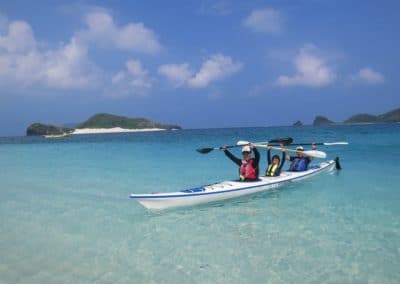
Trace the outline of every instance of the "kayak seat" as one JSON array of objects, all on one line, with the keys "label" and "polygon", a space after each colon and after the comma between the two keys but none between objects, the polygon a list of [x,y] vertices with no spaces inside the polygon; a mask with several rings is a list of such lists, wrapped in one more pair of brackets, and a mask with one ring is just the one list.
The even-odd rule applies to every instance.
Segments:
[{"label": "kayak seat", "polygon": [[204,191],[204,188],[202,187],[199,187],[195,188],[188,189],[181,191],[182,192],[187,193],[202,192]]},{"label": "kayak seat", "polygon": [[251,182],[249,183],[253,182],[262,181],[260,180],[262,179],[258,178],[254,180],[242,180],[238,179],[234,181],[237,182],[244,182],[246,183]]}]

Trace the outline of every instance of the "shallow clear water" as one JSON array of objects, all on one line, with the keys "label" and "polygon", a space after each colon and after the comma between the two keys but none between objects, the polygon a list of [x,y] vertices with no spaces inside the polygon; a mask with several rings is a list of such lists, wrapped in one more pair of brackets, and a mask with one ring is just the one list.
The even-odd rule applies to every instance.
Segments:
[{"label": "shallow clear water", "polygon": [[[45,140],[39,137],[0,138],[0,283],[286,283],[400,283],[400,165],[400,125],[364,125],[359,126],[301,127],[278,127],[268,128],[189,130],[166,132],[75,136],[61,140]],[[340,155],[343,171],[319,176],[269,192],[227,201],[194,207],[153,212],[145,209],[129,197],[130,193],[175,191],[236,177],[237,167],[218,150],[205,155],[195,152],[195,148],[234,144],[239,140],[262,141],[290,135],[297,142],[318,142],[349,141],[349,146],[321,146],[318,150],[327,151],[329,159]],[[261,150],[262,156],[261,168],[265,169],[265,152]]]}]

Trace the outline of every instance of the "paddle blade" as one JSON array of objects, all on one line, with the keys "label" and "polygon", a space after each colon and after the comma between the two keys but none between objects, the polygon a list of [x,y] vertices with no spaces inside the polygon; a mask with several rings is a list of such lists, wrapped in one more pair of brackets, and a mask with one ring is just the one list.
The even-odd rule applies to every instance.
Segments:
[{"label": "paddle blade", "polygon": [[342,169],[339,161],[339,157],[336,157],[335,160],[335,165],[337,170],[341,170]]},{"label": "paddle blade", "polygon": [[328,143],[328,142],[323,143],[323,145],[328,145],[326,146],[335,145],[347,145],[350,143],[346,142],[342,141],[344,142],[332,142]]},{"label": "paddle blade", "polygon": [[289,137],[284,137],[286,138],[276,138],[269,141],[267,142],[270,144],[279,144],[288,145],[292,143],[293,142],[293,138]]},{"label": "paddle blade", "polygon": [[204,154],[206,154],[214,150],[214,148],[200,148],[195,150],[198,152]]},{"label": "paddle blade", "polygon": [[304,154],[317,158],[326,158],[326,156],[327,156],[325,152],[314,150],[310,150],[308,151],[304,151]]},{"label": "paddle blade", "polygon": [[251,143],[249,141],[245,141],[239,140],[241,141],[238,141],[236,145],[239,146],[243,146],[248,145]]}]

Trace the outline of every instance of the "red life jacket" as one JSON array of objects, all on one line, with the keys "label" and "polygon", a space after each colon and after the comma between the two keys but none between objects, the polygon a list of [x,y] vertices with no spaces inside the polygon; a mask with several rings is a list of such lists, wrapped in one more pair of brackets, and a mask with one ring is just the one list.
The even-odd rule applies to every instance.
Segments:
[{"label": "red life jacket", "polygon": [[240,169],[240,178],[243,180],[254,180],[258,178],[257,175],[256,170],[253,166],[253,159],[251,159],[247,161],[246,160],[242,160],[242,163]]}]

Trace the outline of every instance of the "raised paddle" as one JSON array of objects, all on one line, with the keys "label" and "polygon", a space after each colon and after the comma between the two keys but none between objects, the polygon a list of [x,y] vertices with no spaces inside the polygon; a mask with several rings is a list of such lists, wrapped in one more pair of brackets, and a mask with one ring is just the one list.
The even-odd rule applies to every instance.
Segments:
[{"label": "raised paddle", "polygon": [[[304,154],[312,157],[319,158],[326,158],[326,153],[321,151],[315,150],[306,150],[308,151],[303,151]],[[266,148],[268,148],[268,145],[253,144],[257,147]],[[286,151],[291,152],[297,152],[297,150],[291,149],[285,149]],[[273,149],[280,150],[283,148],[277,147],[270,147]]]},{"label": "raised paddle", "polygon": [[[197,152],[204,154],[206,154],[214,150],[223,150],[225,146],[225,148],[232,148],[239,147],[247,145],[248,145],[252,142],[244,141],[238,141],[236,145],[230,145],[217,147],[203,148],[196,149]],[[294,140],[290,137],[285,137],[287,138],[276,138],[269,141],[263,142],[258,142],[254,143],[254,144],[279,143],[286,145],[291,143]]]}]

